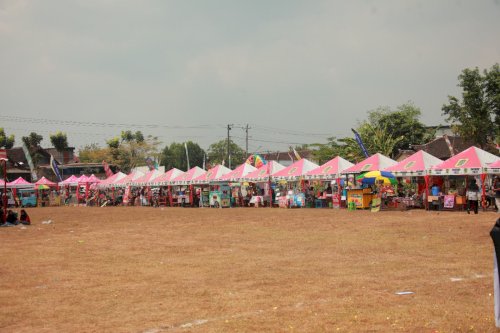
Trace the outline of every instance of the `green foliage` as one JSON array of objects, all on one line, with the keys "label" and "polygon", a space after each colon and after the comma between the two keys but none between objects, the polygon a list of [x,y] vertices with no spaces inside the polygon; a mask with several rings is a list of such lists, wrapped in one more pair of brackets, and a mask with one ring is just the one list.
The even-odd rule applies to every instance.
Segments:
[{"label": "green foliage", "polygon": [[482,75],[477,67],[473,69],[465,68],[458,77],[459,81],[458,85],[462,90],[462,100],[453,96],[448,96],[448,104],[443,105],[442,109],[443,114],[447,116],[447,121],[451,123],[454,130],[458,132],[463,138],[471,140],[476,144],[483,148],[499,134],[500,114],[500,74],[499,65],[495,64],[489,71],[485,70]]},{"label": "green foliage", "polygon": [[116,165],[124,172],[128,172],[132,169],[139,166],[144,166],[145,162],[148,157],[158,157],[158,148],[159,142],[157,138],[149,135],[145,138],[140,131],[134,134],[130,131],[122,131],[121,137],[112,138],[106,141],[107,147],[102,149],[96,144],[88,145],[79,150],[80,161],[85,162],[92,162],[99,163],[103,161]]},{"label": "green foliage", "polygon": [[[174,142],[167,146],[162,151],[160,160],[161,164],[165,166],[166,170],[171,170],[169,169],[176,168],[186,171],[188,167],[187,162],[186,153],[184,143],[178,143]],[[201,167],[203,166],[203,160],[205,155],[205,151],[197,144],[189,140],[186,144],[188,148],[190,167],[198,166]]]},{"label": "green foliage", "polygon": [[59,131],[54,134],[50,134],[50,140],[54,148],[58,151],[62,151],[68,147],[67,134],[60,131]]},{"label": "green foliage", "polygon": [[[421,144],[427,142],[433,137],[435,130],[428,130],[419,120],[421,113],[420,109],[410,102],[398,106],[396,110],[392,110],[388,107],[380,107],[368,113],[368,119],[360,124],[356,130],[359,134],[369,154],[380,153],[384,155],[393,157],[398,153],[400,149],[408,149],[414,144]],[[317,143],[309,146],[313,149],[313,155],[321,165],[336,156],[341,156],[353,162],[358,162],[364,159],[365,157],[354,137],[334,138],[336,137],[329,138],[326,144]]]},{"label": "green foliage", "polygon": [[15,136],[13,135],[7,136],[4,130],[4,128],[0,128],[0,148],[11,149],[13,146],[15,142]]},{"label": "green foliage", "polygon": [[[228,140],[224,139],[210,145],[208,151],[208,157],[211,165],[221,164],[224,160],[226,166],[230,165],[227,160],[227,141]],[[245,151],[235,143],[231,139],[230,141],[231,165],[233,167],[242,164],[246,160]]]},{"label": "green foliage", "polygon": [[31,132],[28,136],[24,136],[23,135],[22,140],[29,149],[37,148],[40,147],[40,144],[43,139],[43,136],[38,134],[34,132]]}]

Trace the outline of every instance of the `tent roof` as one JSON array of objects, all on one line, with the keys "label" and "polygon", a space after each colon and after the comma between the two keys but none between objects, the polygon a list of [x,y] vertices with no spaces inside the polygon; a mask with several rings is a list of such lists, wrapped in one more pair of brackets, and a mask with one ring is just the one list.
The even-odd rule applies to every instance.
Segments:
[{"label": "tent roof", "polygon": [[100,183],[102,180],[98,178],[93,174],[90,174],[92,175],[87,178],[87,183]]},{"label": "tent roof", "polygon": [[271,174],[272,178],[277,179],[283,179],[290,180],[294,178],[297,178],[306,174],[312,170],[318,168],[318,165],[306,159],[302,158],[291,165],[273,174]]},{"label": "tent roof", "polygon": [[485,172],[485,168],[487,168],[489,164],[497,162],[500,158],[497,156],[474,146],[473,146],[437,165],[430,169],[430,173],[434,175],[443,175],[450,174],[455,175],[478,174]]},{"label": "tent roof", "polygon": [[132,172],[125,177],[119,180],[113,182],[112,185],[119,186],[126,186],[132,182],[140,177],[144,176],[144,173],[141,172],[136,170]]},{"label": "tent roof", "polygon": [[370,171],[384,170],[385,169],[398,163],[397,162],[379,153],[373,155],[345,170],[341,172],[342,174],[355,173],[360,173]]},{"label": "tent roof", "polygon": [[385,171],[393,172],[392,173],[397,176],[412,176],[425,175],[430,168],[443,162],[443,161],[424,151],[420,150],[399,162],[395,165],[389,167],[384,170]]},{"label": "tent roof", "polygon": [[224,166],[220,164],[210,169],[205,173],[196,178],[193,179],[193,183],[204,184],[205,184],[231,172],[231,170]]},{"label": "tent roof", "polygon": [[161,171],[154,169],[155,170],[151,170],[144,175],[136,179],[132,182],[132,185],[137,185],[141,186],[145,185],[155,178],[156,178],[163,174]]},{"label": "tent roof", "polygon": [[268,180],[269,175],[277,172],[285,168],[284,166],[279,163],[275,161],[272,160],[267,162],[267,164],[260,167],[256,170],[248,174],[244,177],[244,180],[249,181],[264,181]]},{"label": "tent roof", "polygon": [[118,181],[121,179],[122,179],[127,176],[127,175],[122,172],[118,172],[101,181],[100,184],[101,186],[106,185],[112,184],[113,182]]},{"label": "tent roof", "polygon": [[38,186],[39,185],[55,186],[57,184],[49,180],[44,177],[41,178],[34,184]]},{"label": "tent roof", "polygon": [[354,164],[346,160],[339,156],[336,157],[325,163],[317,168],[312,170],[306,174],[307,178],[312,179],[331,179],[337,177],[339,173],[348,168],[353,166]]},{"label": "tent roof", "polygon": [[218,181],[238,181],[251,172],[252,172],[258,169],[256,168],[250,164],[246,163],[243,163],[235,169],[228,173],[223,175],[215,180]]},{"label": "tent roof", "polygon": [[76,175],[71,175],[70,177],[65,180],[61,182],[59,182],[59,185],[76,185],[78,181],[78,177],[74,176]]},{"label": "tent roof", "polygon": [[35,185],[27,181],[21,177],[20,177],[15,180],[7,183],[7,187],[12,188],[33,188],[34,186]]},{"label": "tent roof", "polygon": [[186,172],[174,178],[171,182],[177,185],[184,185],[203,174],[207,172],[203,169],[197,166],[195,166]]},{"label": "tent roof", "polygon": [[168,171],[155,178],[151,181],[154,184],[164,185],[173,180],[174,178],[178,177],[184,173],[184,172],[176,168],[173,168]]}]

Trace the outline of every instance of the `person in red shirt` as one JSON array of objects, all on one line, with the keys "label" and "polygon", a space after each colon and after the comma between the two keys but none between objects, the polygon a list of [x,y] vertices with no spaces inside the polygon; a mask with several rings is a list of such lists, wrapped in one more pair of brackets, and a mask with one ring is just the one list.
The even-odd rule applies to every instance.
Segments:
[{"label": "person in red shirt", "polygon": [[20,223],[24,224],[25,225],[30,225],[31,223],[29,215],[28,215],[24,209],[23,208],[20,212],[20,220],[19,218]]}]

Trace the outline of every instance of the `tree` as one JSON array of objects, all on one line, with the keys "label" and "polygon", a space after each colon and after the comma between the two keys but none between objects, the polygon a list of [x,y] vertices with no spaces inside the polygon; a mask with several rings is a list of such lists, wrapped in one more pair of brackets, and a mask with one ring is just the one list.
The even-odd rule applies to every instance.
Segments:
[{"label": "tree", "polygon": [[67,137],[66,133],[64,133],[60,131],[50,135],[50,140],[54,148],[59,152],[61,152],[68,148],[68,144]]},{"label": "tree", "polygon": [[28,149],[32,159],[34,165],[37,166],[39,161],[43,157],[39,151],[41,150],[40,144],[43,139],[43,136],[38,134],[34,132],[32,132],[27,136],[23,136],[22,139],[23,143],[25,144]]},{"label": "tree", "polygon": [[[173,168],[177,168],[181,170],[187,170],[187,163],[186,152],[185,148],[184,143],[178,143],[174,142],[169,145],[171,146],[166,146],[163,150],[161,154],[161,164],[165,166],[166,170],[169,170]],[[191,141],[187,141],[186,144],[188,149],[190,165],[191,168],[195,166],[203,167],[203,160],[205,156],[205,152],[198,144]]]},{"label": "tree", "polygon": [[80,162],[85,163],[100,163],[103,161],[111,161],[110,156],[110,148],[101,148],[97,143],[93,143],[84,146],[84,147],[79,149],[79,158]]},{"label": "tree", "polygon": [[[210,145],[208,150],[208,154],[209,160],[212,165],[220,164],[224,161],[226,166],[229,164],[227,160],[227,141],[228,140],[224,139]],[[231,140],[230,141],[230,150],[231,166],[236,166],[243,163],[246,158],[244,150]]]},{"label": "tree", "polygon": [[6,149],[11,149],[13,146],[15,142],[15,136],[11,134],[10,136],[7,136],[4,130],[4,128],[0,128],[0,148],[2,147]]},{"label": "tree", "polygon": [[40,147],[40,144],[43,139],[43,136],[38,134],[34,132],[31,132],[28,136],[24,136],[23,135],[22,140],[28,148],[36,148]]},{"label": "tree", "polygon": [[451,123],[454,130],[460,134],[463,138],[471,140],[482,148],[485,148],[488,143],[492,142],[495,136],[498,135],[500,121],[499,116],[500,82],[499,65],[495,64],[489,71],[485,70],[482,75],[477,67],[473,69],[465,68],[458,77],[459,81],[458,85],[462,90],[462,100],[453,96],[448,96],[448,104],[444,104],[442,108],[443,114],[447,116],[447,121]]}]

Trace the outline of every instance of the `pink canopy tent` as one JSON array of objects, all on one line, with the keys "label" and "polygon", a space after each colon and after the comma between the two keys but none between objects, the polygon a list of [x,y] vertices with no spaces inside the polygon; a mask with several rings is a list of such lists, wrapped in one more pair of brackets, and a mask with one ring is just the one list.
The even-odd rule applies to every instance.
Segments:
[{"label": "pink canopy tent", "polygon": [[177,177],[178,177],[184,173],[184,172],[176,168],[172,168],[172,169],[161,175],[152,180],[152,184],[156,186],[160,186],[169,185],[171,181]]},{"label": "pink canopy tent", "polygon": [[366,172],[371,171],[376,171],[383,170],[387,168],[397,164],[397,162],[379,153],[377,153],[346,169],[341,172],[343,174],[353,174]]},{"label": "pink canopy tent", "polygon": [[257,170],[255,167],[247,163],[243,163],[235,169],[228,173],[223,175],[215,180],[216,181],[223,182],[227,182],[231,181],[235,182],[240,181],[248,174]]},{"label": "pink canopy tent", "polygon": [[268,161],[267,164],[260,167],[256,170],[248,174],[244,177],[244,181],[259,182],[267,182],[269,179],[270,175],[271,175],[278,172],[279,171],[283,170],[285,167],[279,163],[275,161]]},{"label": "pink canopy tent", "polygon": [[112,186],[121,187],[125,187],[129,185],[135,180],[145,175],[143,173],[139,171],[133,171],[125,177],[119,180],[115,181],[111,184]]},{"label": "pink canopy tent", "polygon": [[171,184],[174,185],[186,185],[190,183],[193,179],[198,177],[206,173],[206,171],[197,166],[195,166],[186,172],[178,176],[172,180],[171,179]]},{"label": "pink canopy tent", "polygon": [[439,164],[436,165],[430,169],[430,175],[475,175],[484,174],[487,168],[490,164],[500,161],[499,157],[476,147],[473,146]]},{"label": "pink canopy tent", "polygon": [[134,180],[131,184],[133,186],[146,186],[154,179],[158,177],[164,173],[160,171],[155,169],[156,170],[151,170],[144,175]]},{"label": "pink canopy tent", "polygon": [[112,186],[113,182],[119,181],[120,180],[126,177],[127,175],[121,172],[118,172],[109,177],[104,180],[101,181],[97,186],[101,188],[108,187]]},{"label": "pink canopy tent", "polygon": [[100,183],[102,180],[98,178],[93,174],[92,175],[88,177],[86,182],[89,183]]},{"label": "pink canopy tent", "polygon": [[7,183],[7,188],[14,188],[18,189],[25,188],[23,189],[30,188],[34,188],[34,184],[27,181],[21,177],[20,177],[15,180]]},{"label": "pink canopy tent", "polygon": [[208,184],[218,178],[231,172],[231,170],[224,166],[220,164],[212,168],[207,171],[207,172],[192,180],[192,183],[197,184]]},{"label": "pink canopy tent", "polygon": [[291,165],[271,175],[273,179],[278,180],[287,180],[291,181],[298,180],[302,176],[315,169],[319,167],[318,165],[306,159],[302,158]]},{"label": "pink canopy tent", "polygon": [[305,176],[306,179],[318,179],[329,180],[339,178],[340,173],[344,170],[353,166],[353,163],[346,160],[339,156],[338,156],[325,163],[319,167],[308,172]]},{"label": "pink canopy tent", "polygon": [[49,180],[44,177],[43,177],[35,183],[36,186],[45,185],[51,187],[59,185]]},{"label": "pink canopy tent", "polygon": [[65,180],[61,182],[59,182],[59,185],[62,186],[66,185],[75,186],[78,184],[78,177],[74,176],[76,175],[71,175],[70,177]]},{"label": "pink canopy tent", "polygon": [[385,169],[384,171],[388,171],[398,177],[422,176],[427,175],[430,169],[434,166],[439,164],[443,162],[443,161],[424,151],[421,150],[404,159],[396,164]]},{"label": "pink canopy tent", "polygon": [[4,187],[5,183],[6,182],[2,179],[0,179],[0,186],[3,187]]},{"label": "pink canopy tent", "polygon": [[487,168],[485,168],[486,173],[491,174],[500,174],[500,159],[499,161],[489,164]]}]

